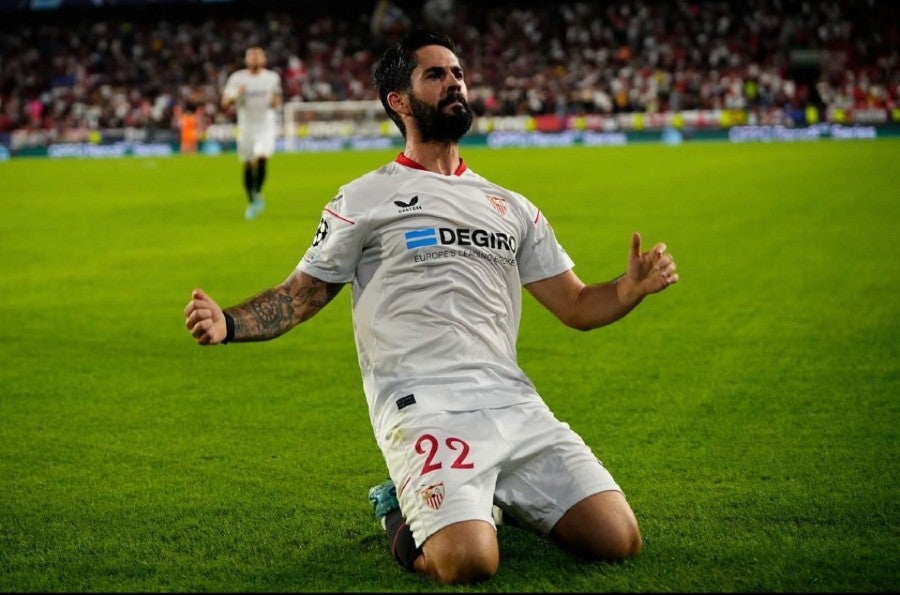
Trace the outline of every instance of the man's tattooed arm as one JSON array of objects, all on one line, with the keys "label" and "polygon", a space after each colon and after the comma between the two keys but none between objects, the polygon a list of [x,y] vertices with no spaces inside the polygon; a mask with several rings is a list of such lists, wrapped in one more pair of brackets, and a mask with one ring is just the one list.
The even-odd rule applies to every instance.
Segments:
[{"label": "man's tattooed arm", "polygon": [[275,288],[264,291],[256,296],[238,305],[224,310],[234,319],[234,342],[264,341],[278,336],[312,317],[338,294],[343,284],[325,282],[299,271],[294,271],[284,282]]}]

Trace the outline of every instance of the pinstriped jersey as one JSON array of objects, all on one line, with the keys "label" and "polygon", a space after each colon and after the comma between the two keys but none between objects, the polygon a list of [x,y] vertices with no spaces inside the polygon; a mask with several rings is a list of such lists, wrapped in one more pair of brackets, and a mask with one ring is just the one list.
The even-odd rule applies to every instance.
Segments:
[{"label": "pinstriped jersey", "polygon": [[541,399],[517,362],[516,343],[521,313],[522,285],[562,273],[574,266],[539,209],[523,196],[499,186],[468,169],[462,160],[454,176],[429,172],[402,154],[394,161],[341,187],[337,196],[326,205],[312,243],[297,266],[300,270],[329,283],[352,283],[352,309],[356,348],[371,420],[377,434],[390,428],[397,412],[409,404],[428,410],[467,410],[502,406]]}]

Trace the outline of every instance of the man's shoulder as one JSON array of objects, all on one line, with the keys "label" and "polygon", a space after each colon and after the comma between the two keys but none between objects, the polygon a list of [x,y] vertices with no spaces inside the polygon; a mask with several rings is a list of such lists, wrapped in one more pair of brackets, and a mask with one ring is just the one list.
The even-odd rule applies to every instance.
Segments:
[{"label": "man's shoulder", "polygon": [[397,192],[397,178],[398,170],[396,162],[389,162],[378,168],[365,173],[343,185],[341,190],[347,205],[358,211],[364,211],[377,205]]},{"label": "man's shoulder", "polygon": [[343,186],[364,191],[374,188],[389,187],[396,183],[397,166],[395,162],[389,162],[379,167],[369,171],[350,181]]},{"label": "man's shoulder", "polygon": [[493,193],[516,201],[525,200],[524,196],[516,191],[501,185],[475,172],[468,167],[464,175],[469,177],[472,182],[481,186]]}]

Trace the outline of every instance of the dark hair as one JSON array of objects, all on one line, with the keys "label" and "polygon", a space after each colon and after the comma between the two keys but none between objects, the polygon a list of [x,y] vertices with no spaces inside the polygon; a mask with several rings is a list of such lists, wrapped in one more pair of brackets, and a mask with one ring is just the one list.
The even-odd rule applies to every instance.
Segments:
[{"label": "dark hair", "polygon": [[448,36],[442,33],[420,29],[416,29],[411,32],[384,53],[374,70],[374,80],[378,89],[379,97],[387,115],[397,125],[404,137],[406,132],[400,116],[388,105],[387,95],[392,92],[410,91],[412,86],[411,75],[417,64],[413,54],[422,47],[432,45],[444,46],[459,57],[461,52],[457,44]]}]

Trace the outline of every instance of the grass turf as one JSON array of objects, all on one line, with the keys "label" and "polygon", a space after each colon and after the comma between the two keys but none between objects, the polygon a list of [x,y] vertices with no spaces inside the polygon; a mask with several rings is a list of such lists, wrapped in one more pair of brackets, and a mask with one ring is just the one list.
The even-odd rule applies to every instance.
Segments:
[{"label": "grass turf", "polygon": [[611,327],[583,334],[565,328],[527,297],[519,343],[521,363],[556,414],[582,433],[625,490],[641,522],[646,548],[638,559],[616,566],[583,563],[528,533],[501,528],[501,571],[486,585],[446,588],[399,570],[387,553],[386,539],[371,515],[365,491],[386,476],[369,424],[355,359],[346,290],[318,316],[275,342],[198,348],[183,327],[182,309],[197,285],[227,307],[283,280],[315,234],[320,209],[342,183],[393,158],[394,152],[277,155],[270,162],[266,210],[257,221],[244,222],[240,170],[234,155],[100,161],[19,159],[0,164],[4,218],[0,222],[0,358],[0,591],[783,591],[895,591],[898,587],[898,305],[900,262],[892,246],[898,234],[898,140],[783,144],[701,144],[498,151],[467,147],[463,156],[474,170],[531,198],[542,208],[585,281],[609,280],[623,271],[631,230],[642,232],[646,247],[664,240],[677,259],[682,281]]}]

